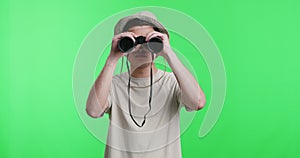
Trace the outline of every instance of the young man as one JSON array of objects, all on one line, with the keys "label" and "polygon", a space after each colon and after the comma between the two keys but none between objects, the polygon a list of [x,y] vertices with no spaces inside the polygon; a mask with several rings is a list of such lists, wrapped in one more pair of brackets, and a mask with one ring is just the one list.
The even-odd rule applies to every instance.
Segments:
[{"label": "young man", "polygon": [[[107,59],[106,63],[91,90],[87,101],[86,108],[87,114],[94,118],[102,117],[104,113],[109,114],[110,122],[105,153],[105,157],[114,158],[180,158],[181,154],[179,116],[180,108],[184,107],[189,111],[202,109],[206,101],[204,93],[192,75],[184,66],[177,57],[170,46],[168,33],[161,23],[157,21],[155,15],[147,11],[143,11],[123,18],[116,24],[112,41],[111,51]],[[139,43],[129,52],[121,52],[118,46],[118,43],[122,37],[130,37],[133,41],[137,40],[141,35],[145,39],[144,43]],[[130,67],[128,73],[122,73],[117,75],[113,75],[117,61],[125,55],[130,63]],[[149,50],[146,43],[154,37],[160,38],[163,44],[163,48],[159,53],[154,53]],[[173,72],[167,72],[157,69],[152,61],[158,56],[162,56],[169,64]]]}]

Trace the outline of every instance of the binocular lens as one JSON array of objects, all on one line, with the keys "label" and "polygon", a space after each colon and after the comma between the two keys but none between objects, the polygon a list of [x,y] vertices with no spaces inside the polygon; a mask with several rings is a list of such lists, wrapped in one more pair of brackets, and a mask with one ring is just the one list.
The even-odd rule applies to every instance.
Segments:
[{"label": "binocular lens", "polygon": [[154,37],[155,38],[151,38],[148,43],[148,46],[151,52],[156,53],[160,52],[163,48],[163,43],[161,39],[160,38]]},{"label": "binocular lens", "polygon": [[128,51],[135,47],[138,43],[139,44],[147,43],[147,49],[153,53],[157,53],[161,51],[162,51],[163,47],[163,43],[161,39],[162,38],[155,37],[150,39],[148,43],[147,41],[146,43],[145,38],[146,37],[140,36],[134,39],[137,41],[135,42],[129,37],[122,37],[118,42],[118,47],[123,53]]},{"label": "binocular lens", "polygon": [[123,52],[126,52],[135,46],[134,43],[134,41],[129,37],[124,37],[120,39],[118,43],[118,45],[119,49]]}]

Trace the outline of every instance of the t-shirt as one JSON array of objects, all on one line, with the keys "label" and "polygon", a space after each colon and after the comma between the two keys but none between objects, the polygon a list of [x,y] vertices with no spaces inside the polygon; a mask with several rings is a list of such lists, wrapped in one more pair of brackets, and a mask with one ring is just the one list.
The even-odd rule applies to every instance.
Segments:
[{"label": "t-shirt", "polygon": [[[180,127],[179,118],[180,110],[183,104],[180,104],[181,92],[179,85],[173,72],[166,72],[159,69],[153,76],[152,95],[151,111],[147,114],[145,123],[143,127],[138,127],[130,117],[128,105],[128,84],[129,76],[127,72],[116,75],[113,76],[112,82],[108,98],[108,107],[105,111],[109,116],[110,121],[105,152],[105,158],[181,158]],[[131,103],[131,110],[133,117],[140,126],[144,119],[144,115],[149,111],[150,78],[139,78],[131,77],[130,95]]]}]

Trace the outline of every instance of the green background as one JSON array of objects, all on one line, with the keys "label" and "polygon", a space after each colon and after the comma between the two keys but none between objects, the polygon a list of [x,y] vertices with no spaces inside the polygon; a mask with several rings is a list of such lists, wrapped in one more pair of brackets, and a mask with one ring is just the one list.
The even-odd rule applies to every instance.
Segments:
[{"label": "green background", "polygon": [[[299,157],[300,133],[299,101],[300,77],[299,51],[300,3],[295,0],[278,1],[264,0],[242,0],[180,1],[169,0],[157,1],[153,0],[93,1],[35,1],[5,0],[0,2],[0,38],[1,107],[0,124],[0,158],[45,157],[54,158],[77,157],[102,157],[105,146],[90,133],[80,119],[75,106],[72,88],[72,75],[74,62],[81,43],[89,32],[100,22],[111,15],[132,7],[145,6],[162,6],[172,8],[190,15],[205,27],[215,41],[219,48],[224,61],[227,77],[227,95],[222,113],[217,123],[211,132],[203,138],[198,138],[198,131],[207,107],[203,110],[198,112],[192,124],[181,137],[183,157],[192,158],[200,157],[219,158],[224,157],[255,158]],[[210,96],[210,77],[204,64],[197,73],[199,83],[207,94],[208,104]],[[172,38],[171,43],[175,45],[180,45],[180,38]],[[188,59],[192,62],[202,61],[202,58],[192,58],[187,54]]]}]

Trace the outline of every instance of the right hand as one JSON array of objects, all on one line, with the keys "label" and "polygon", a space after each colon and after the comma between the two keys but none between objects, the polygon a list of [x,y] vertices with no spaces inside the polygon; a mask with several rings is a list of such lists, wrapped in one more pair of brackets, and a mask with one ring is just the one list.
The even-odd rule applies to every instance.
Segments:
[{"label": "right hand", "polygon": [[134,42],[135,41],[135,37],[138,37],[132,32],[125,32],[118,34],[113,37],[111,46],[111,50],[109,56],[112,59],[116,61],[123,56],[127,55],[129,53],[125,53],[121,52],[119,48],[118,47],[118,41],[123,37],[127,37],[125,36],[132,38]]}]

